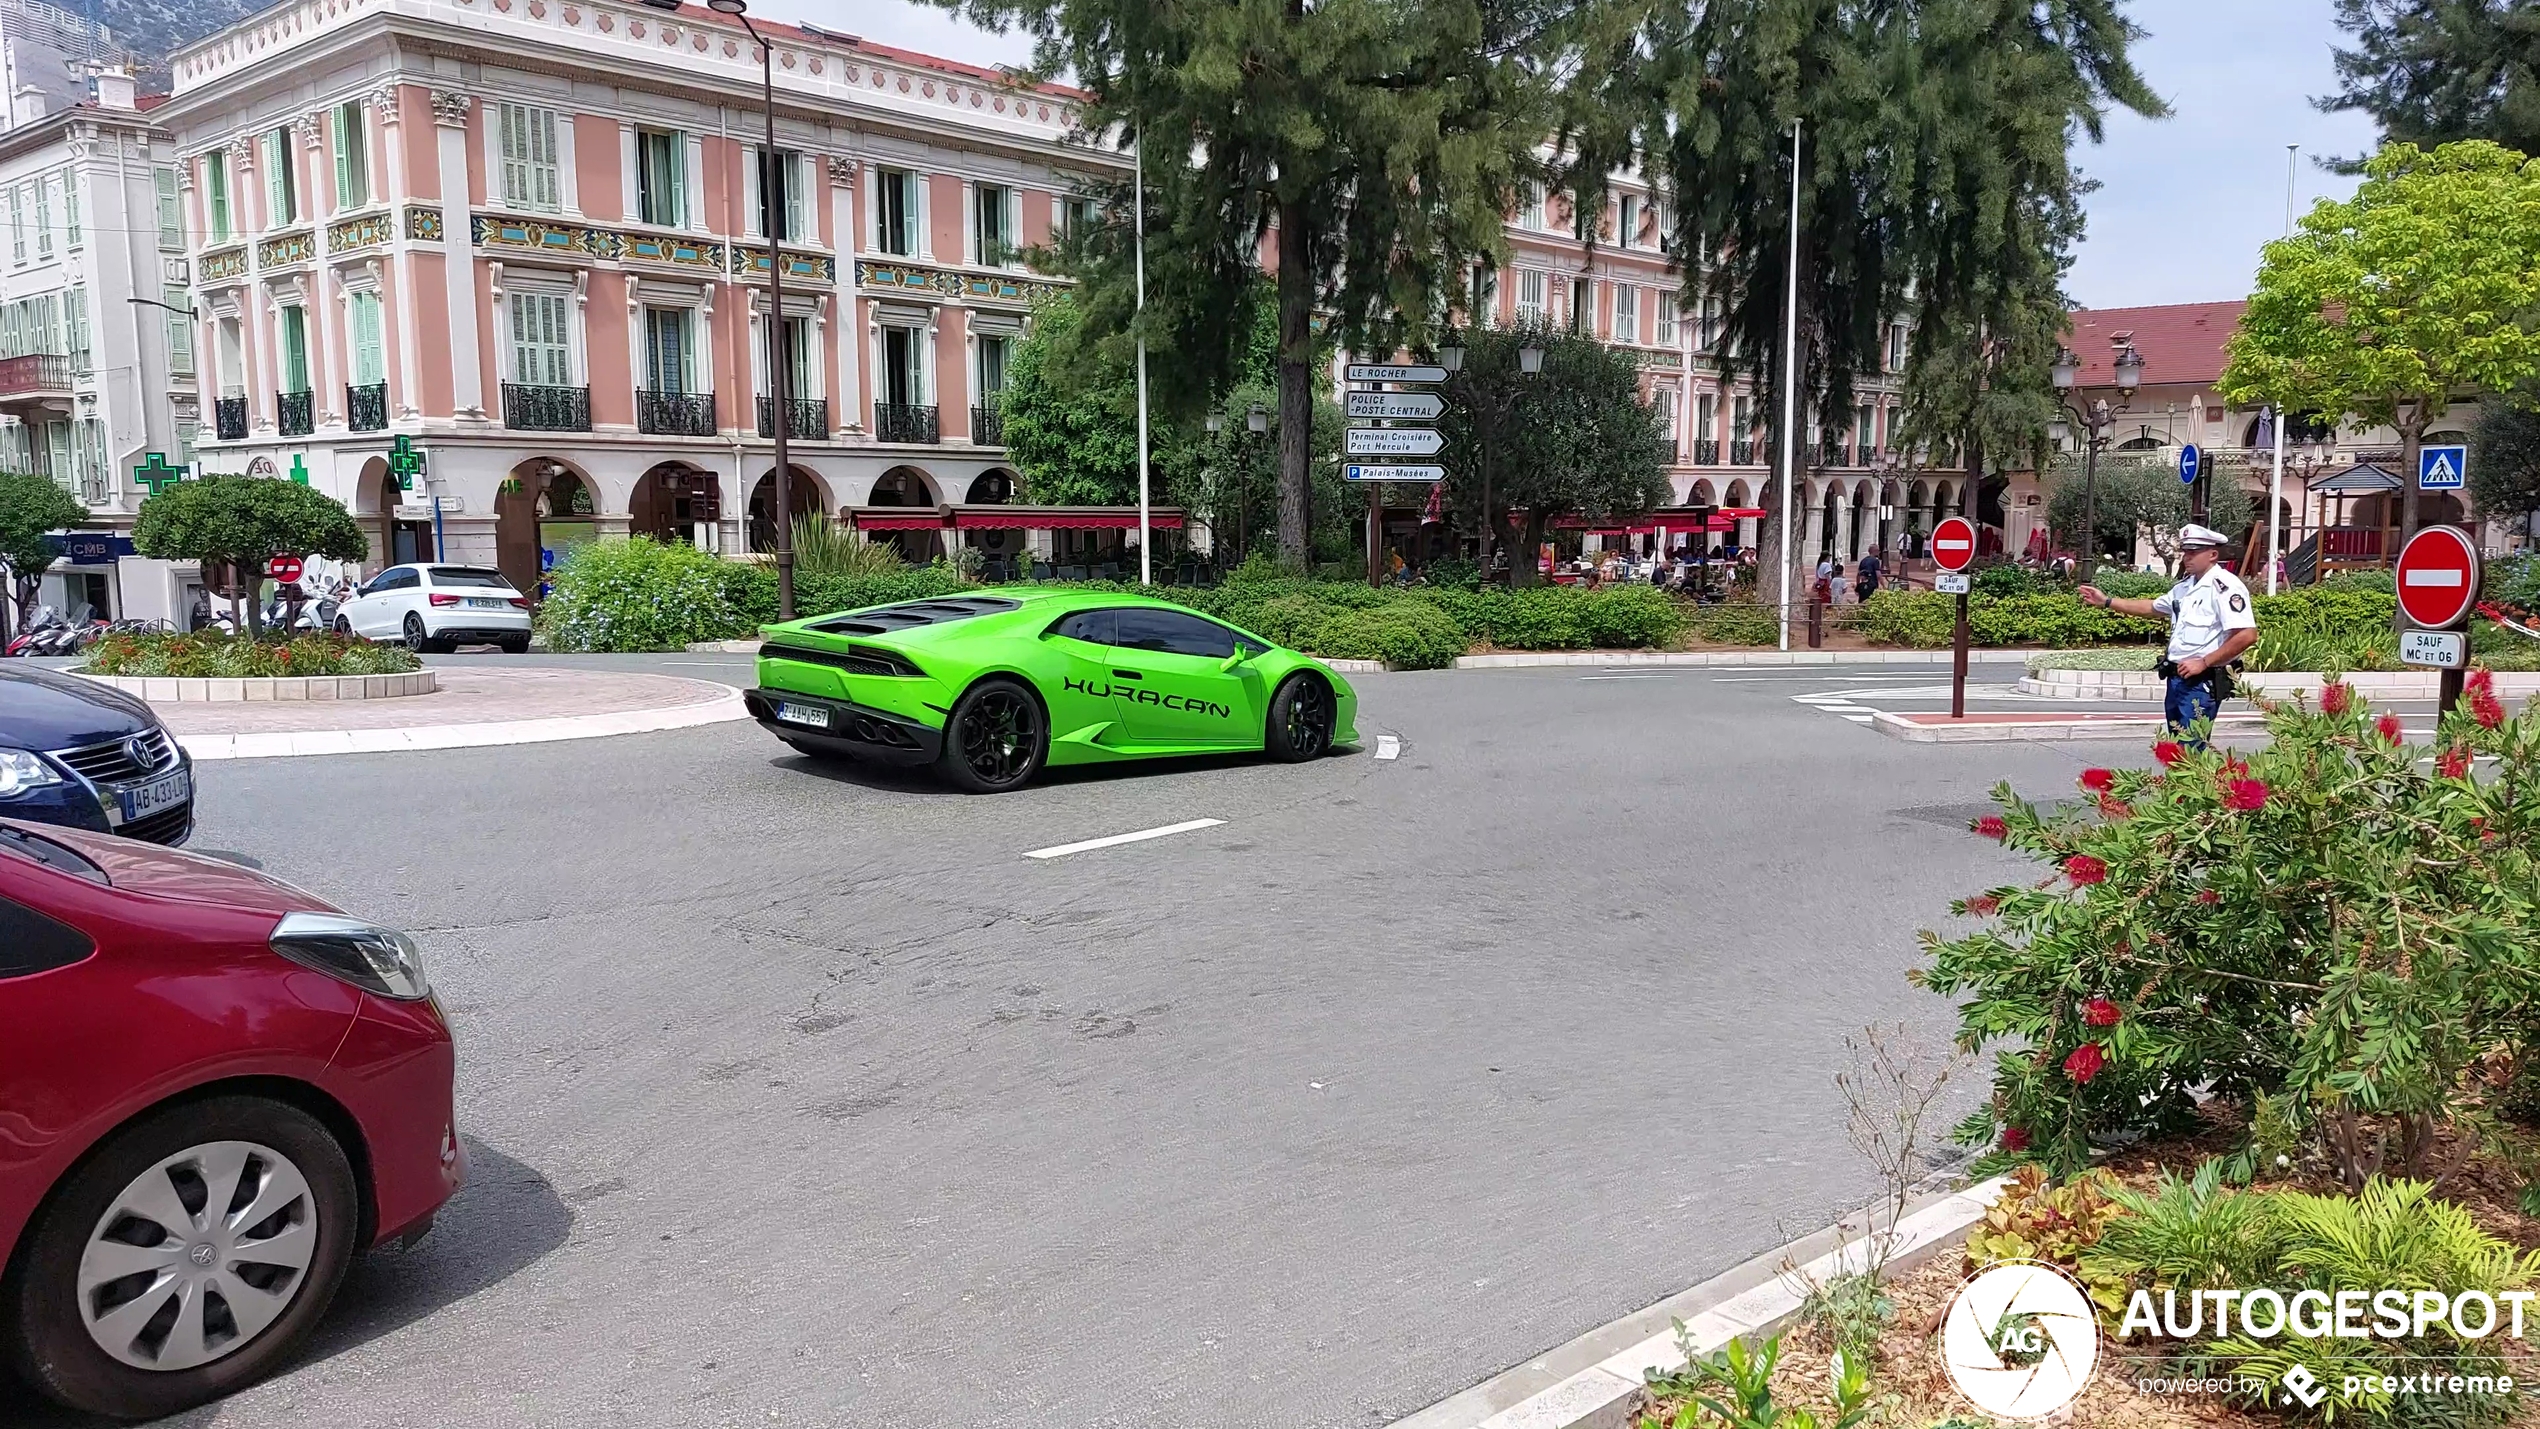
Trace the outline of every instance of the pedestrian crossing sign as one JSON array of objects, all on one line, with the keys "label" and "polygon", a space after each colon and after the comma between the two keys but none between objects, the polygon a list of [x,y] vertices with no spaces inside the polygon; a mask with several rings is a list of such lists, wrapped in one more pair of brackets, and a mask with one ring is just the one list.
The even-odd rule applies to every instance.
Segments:
[{"label": "pedestrian crossing sign", "polygon": [[2460,490],[2465,484],[2467,449],[2463,444],[2421,447],[2418,477],[2420,490]]}]

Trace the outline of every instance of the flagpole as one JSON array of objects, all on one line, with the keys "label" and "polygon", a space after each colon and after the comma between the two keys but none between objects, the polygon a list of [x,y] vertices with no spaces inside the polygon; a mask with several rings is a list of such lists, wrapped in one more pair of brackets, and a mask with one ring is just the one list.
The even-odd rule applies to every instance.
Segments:
[{"label": "flagpole", "polygon": [[[2272,596],[2278,589],[2278,571],[2284,551],[2284,535],[2282,524],[2286,415],[2278,402],[2271,410],[2273,432],[2272,471],[2267,522],[2270,534],[2270,554],[2266,575],[2266,592]],[[2285,234],[2288,239],[2292,234],[2299,146],[2289,144]]]},{"label": "flagpole", "polygon": [[1779,649],[1790,650],[1794,508],[1793,493],[1797,383],[1797,319],[1800,181],[1800,121],[1793,120],[1793,158],[1786,308],[1785,372],[1782,429],[1782,454],[1779,492],[1782,521],[1780,562],[1781,574]]},{"label": "flagpole", "polygon": [[1142,123],[1132,134],[1135,175],[1134,216],[1135,252],[1135,308],[1139,321],[1137,348],[1138,436],[1139,576],[1141,586],[1152,584],[1150,513],[1150,469],[1147,340],[1143,322],[1144,288]]}]

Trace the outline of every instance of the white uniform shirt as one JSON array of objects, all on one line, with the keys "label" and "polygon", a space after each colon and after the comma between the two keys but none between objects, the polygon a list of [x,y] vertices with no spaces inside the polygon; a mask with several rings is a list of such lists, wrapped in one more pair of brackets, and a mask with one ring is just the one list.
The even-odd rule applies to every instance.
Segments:
[{"label": "white uniform shirt", "polygon": [[2173,622],[2167,653],[2169,660],[2179,661],[2206,656],[2218,649],[2232,632],[2257,626],[2248,588],[2238,577],[2218,564],[2200,577],[2182,579],[2170,591],[2151,602],[2155,611]]}]

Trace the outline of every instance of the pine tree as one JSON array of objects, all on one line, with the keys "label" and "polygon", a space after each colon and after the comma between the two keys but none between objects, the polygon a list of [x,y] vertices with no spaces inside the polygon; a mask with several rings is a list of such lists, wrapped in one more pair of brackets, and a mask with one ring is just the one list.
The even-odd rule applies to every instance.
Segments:
[{"label": "pine tree", "polygon": [[[1163,7],[1143,0],[936,0],[991,29],[1021,28],[1036,39],[1036,67],[1071,74],[1090,94],[1080,120],[1089,138],[1123,148],[1142,139],[1147,189],[1148,338],[1169,383],[1166,397],[1186,401],[1223,385],[1241,354],[1247,326],[1234,318],[1270,245],[1277,317],[1280,552],[1287,563],[1308,561],[1318,315],[1350,350],[1385,351],[1425,341],[1474,255],[1500,252],[1502,216],[1551,123],[1539,57],[1568,7],[1546,0],[1249,0]],[[1131,304],[1126,203],[1064,256],[1087,288],[1087,321],[1101,327],[1124,319]]]},{"label": "pine tree", "polygon": [[[2338,23],[2355,41],[2335,54],[2341,90],[2316,102],[2324,111],[2361,111],[2379,124],[2385,142],[2410,142],[2424,149],[2463,139],[2487,139],[2527,155],[2540,154],[2540,10],[2525,0],[2338,0]],[[2361,172],[2362,159],[2339,163],[2342,172]]]}]

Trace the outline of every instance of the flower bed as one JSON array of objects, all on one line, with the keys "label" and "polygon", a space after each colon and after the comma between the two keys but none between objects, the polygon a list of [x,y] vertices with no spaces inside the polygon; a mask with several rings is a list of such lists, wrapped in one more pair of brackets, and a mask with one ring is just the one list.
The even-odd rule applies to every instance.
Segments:
[{"label": "flower bed", "polygon": [[420,660],[403,646],[374,644],[332,634],[305,634],[290,640],[260,640],[211,632],[183,634],[109,633],[88,649],[82,671],[92,676],[207,679],[396,675],[420,670]]}]

